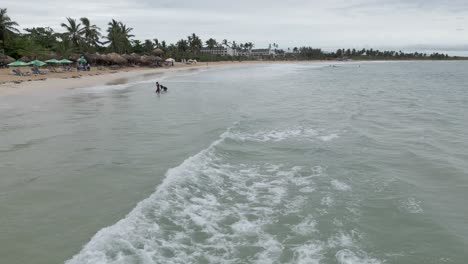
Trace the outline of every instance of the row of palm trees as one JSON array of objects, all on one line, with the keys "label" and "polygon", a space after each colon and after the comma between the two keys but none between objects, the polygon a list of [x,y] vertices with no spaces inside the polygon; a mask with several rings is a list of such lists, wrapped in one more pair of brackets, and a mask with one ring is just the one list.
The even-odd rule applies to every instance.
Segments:
[{"label": "row of palm trees", "polygon": [[[157,48],[165,52],[176,54],[188,54],[196,55],[204,45],[211,49],[217,47],[230,47],[234,49],[252,49],[255,45],[251,42],[238,44],[235,40],[231,42],[225,39],[221,42],[217,42],[215,39],[211,38],[204,42],[194,33],[190,35],[185,39],[181,39],[174,44],[168,44],[164,41],[160,41],[157,39],[141,41],[131,39],[135,36],[132,34],[133,28],[129,27],[122,22],[112,19],[108,24],[105,36],[101,33],[101,29],[87,18],[83,17],[78,19],[67,17],[65,22],[60,25],[66,31],[63,33],[55,33],[51,28],[40,28],[24,29],[27,33],[21,34],[17,27],[20,26],[7,15],[7,8],[0,9],[0,49],[5,48],[8,44],[7,42],[15,36],[22,36],[27,38],[21,42],[20,48],[12,47],[25,54],[32,55],[41,53],[40,49],[45,49],[52,50],[57,53],[66,54],[73,52],[77,53],[102,52],[109,51],[121,54],[134,52],[141,53],[147,53]],[[37,41],[38,36],[49,39]]]},{"label": "row of palm trees", "polygon": [[105,41],[100,41],[102,36],[100,32],[101,29],[97,26],[91,23],[89,19],[85,17],[80,18],[80,23],[74,18],[67,17],[67,23],[62,23],[61,26],[66,30],[66,34],[75,48],[80,48],[84,51],[88,50],[91,48],[96,48],[103,44],[108,44],[112,51],[119,53],[126,53],[132,48],[130,38],[135,37],[131,33],[132,29],[120,21],[117,21],[113,19],[108,23],[107,35],[104,37]]},{"label": "row of palm trees", "polygon": [[1,10],[0,8],[0,47],[3,47],[9,38],[16,33],[19,33],[19,30],[15,27],[19,26],[17,22],[11,20],[9,16],[7,14],[7,10],[6,8],[2,8]]}]

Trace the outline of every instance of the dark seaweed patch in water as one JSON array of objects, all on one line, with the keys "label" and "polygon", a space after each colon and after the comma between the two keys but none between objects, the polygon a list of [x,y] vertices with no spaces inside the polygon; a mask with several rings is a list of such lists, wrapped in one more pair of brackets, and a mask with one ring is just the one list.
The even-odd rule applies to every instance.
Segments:
[{"label": "dark seaweed patch in water", "polygon": [[128,79],[126,78],[120,78],[113,80],[106,83],[108,85],[119,85],[128,83]]}]

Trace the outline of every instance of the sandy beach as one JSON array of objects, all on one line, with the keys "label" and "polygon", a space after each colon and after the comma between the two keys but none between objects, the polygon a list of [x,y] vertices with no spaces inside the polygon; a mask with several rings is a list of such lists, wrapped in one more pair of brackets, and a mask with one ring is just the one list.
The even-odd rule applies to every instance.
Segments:
[{"label": "sandy beach", "polygon": [[[42,75],[16,76],[10,73],[13,68],[5,69],[0,69],[0,96],[24,94],[33,94],[37,92],[42,92],[57,89],[66,89],[77,88],[95,85],[110,85],[126,83],[132,81],[146,79],[161,74],[202,67],[209,67],[227,65],[234,65],[260,63],[284,63],[286,62],[263,61],[232,61],[225,61],[221,62],[216,62],[189,64],[176,63],[173,67],[154,68],[142,67],[124,67],[116,70],[105,67],[92,67],[90,71],[76,71],[76,68],[69,72],[55,73],[51,72]],[[28,71],[25,67],[22,71]]]}]

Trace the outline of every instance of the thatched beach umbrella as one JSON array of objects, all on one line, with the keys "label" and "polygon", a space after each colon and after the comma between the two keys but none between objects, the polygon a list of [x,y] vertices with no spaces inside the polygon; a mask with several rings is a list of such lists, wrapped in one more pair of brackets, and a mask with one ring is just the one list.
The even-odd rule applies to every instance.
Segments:
[{"label": "thatched beach umbrella", "polygon": [[121,56],[128,61],[131,62],[133,58],[132,57],[131,55],[127,54],[122,54]]},{"label": "thatched beach umbrella", "polygon": [[28,56],[24,56],[20,58],[19,61],[31,61],[31,58],[27,57]]},{"label": "thatched beach umbrella", "polygon": [[141,56],[135,53],[131,53],[130,55],[132,59],[130,60],[133,61],[135,63],[137,63],[141,62]]},{"label": "thatched beach umbrella", "polygon": [[154,57],[155,61],[162,61],[162,58],[158,56],[156,56]]},{"label": "thatched beach umbrella", "polygon": [[14,62],[15,60],[15,59],[11,57],[6,55],[0,54],[0,63],[4,64],[8,64]]},{"label": "thatched beach umbrella", "polygon": [[158,48],[157,48],[153,50],[152,49],[152,53],[156,55],[160,55],[164,54],[164,51],[162,49]]},{"label": "thatched beach umbrella", "polygon": [[88,61],[93,63],[97,63],[100,59],[100,54],[98,53],[91,54],[87,53],[89,54],[84,54],[84,56],[83,57]]},{"label": "thatched beach umbrella", "polygon": [[116,53],[111,53],[106,55],[107,61],[111,62],[112,63],[122,65],[122,64],[126,64],[128,62],[127,59],[126,59],[120,55]]},{"label": "thatched beach umbrella", "polygon": [[142,57],[141,55],[140,62],[143,64],[148,65],[152,64],[155,60],[155,58],[156,57],[152,56],[143,55]]}]

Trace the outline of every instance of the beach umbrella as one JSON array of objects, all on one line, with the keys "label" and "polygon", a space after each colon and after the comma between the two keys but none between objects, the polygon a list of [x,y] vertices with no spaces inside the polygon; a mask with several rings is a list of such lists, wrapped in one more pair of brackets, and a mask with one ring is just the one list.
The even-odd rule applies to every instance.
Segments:
[{"label": "beach umbrella", "polygon": [[156,55],[161,55],[165,52],[161,49],[159,48],[155,48],[157,49],[152,50],[152,53]]},{"label": "beach umbrella", "polygon": [[41,66],[47,65],[46,64],[46,63],[42,61],[38,60],[34,60],[28,63],[30,65],[35,65],[40,67]]},{"label": "beach umbrella", "polygon": [[9,63],[8,66],[18,67],[19,66],[29,66],[29,64],[21,61],[14,61],[16,62]]},{"label": "beach umbrella", "polygon": [[78,57],[77,62],[84,63],[88,62],[87,61],[87,60],[83,58],[79,58]]},{"label": "beach umbrella", "polygon": [[162,61],[162,58],[158,56],[156,56],[153,58],[157,61]]},{"label": "beach umbrella", "polygon": [[25,61],[31,61],[32,59],[26,56],[24,56],[22,57],[17,60],[22,61],[24,62]]},{"label": "beach umbrella", "polygon": [[[64,64],[74,63],[72,61],[65,59],[61,59],[63,60],[59,60],[58,62]],[[85,61],[86,63],[86,60]]]},{"label": "beach umbrella", "polygon": [[154,57],[145,55],[144,55],[140,57],[140,62],[144,64],[148,64],[148,65],[154,62],[155,61]]},{"label": "beach umbrella", "polygon": [[56,64],[61,63],[56,59],[51,59],[49,60],[44,61],[47,63],[55,63]]},{"label": "beach umbrella", "polygon": [[164,61],[168,62],[172,62],[176,61],[172,58],[169,58]]},{"label": "beach umbrella", "polygon": [[6,55],[2,54],[0,54],[0,63],[6,64],[11,63],[15,61],[15,59]]},{"label": "beach umbrella", "polygon": [[108,62],[116,64],[126,64],[128,62],[126,58],[125,58],[119,54],[115,53],[111,53],[106,55],[106,58]]}]

